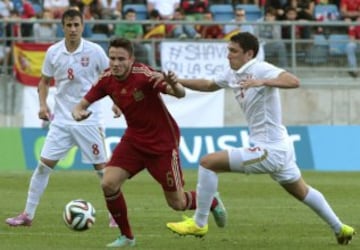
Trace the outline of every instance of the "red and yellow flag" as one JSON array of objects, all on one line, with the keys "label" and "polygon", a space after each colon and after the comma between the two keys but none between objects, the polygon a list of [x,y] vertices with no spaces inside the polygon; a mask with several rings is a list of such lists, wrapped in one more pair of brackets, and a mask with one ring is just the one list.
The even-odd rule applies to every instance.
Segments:
[{"label": "red and yellow flag", "polygon": [[166,33],[166,29],[164,24],[159,24],[161,25],[158,25],[153,28],[147,33],[144,36],[145,39],[157,38],[161,38],[165,37]]},{"label": "red and yellow flag", "polygon": [[224,35],[223,39],[227,41],[229,41],[232,36],[240,32],[239,29],[234,29],[236,30],[233,30],[228,33]]},{"label": "red and yellow flag", "polygon": [[14,69],[16,79],[22,84],[30,86],[37,86],[41,76],[41,70],[43,61],[45,57],[46,52],[48,48],[51,44],[45,43],[47,44],[35,43],[15,43],[13,47],[13,51]]}]

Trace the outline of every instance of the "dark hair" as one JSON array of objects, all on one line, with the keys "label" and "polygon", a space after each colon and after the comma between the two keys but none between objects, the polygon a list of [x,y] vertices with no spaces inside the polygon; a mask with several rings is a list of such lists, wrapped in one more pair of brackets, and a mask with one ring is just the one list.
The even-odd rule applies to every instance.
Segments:
[{"label": "dark hair", "polygon": [[150,18],[161,18],[161,16],[158,10],[156,9],[152,9],[154,10],[151,10],[149,14]]},{"label": "dark hair", "polygon": [[81,23],[83,23],[83,17],[82,13],[77,10],[73,9],[68,9],[63,13],[62,18],[62,20],[61,21],[63,26],[65,23],[65,19],[68,18],[72,19],[76,17],[79,17],[81,19]]},{"label": "dark hair", "polygon": [[271,7],[266,8],[265,11],[265,15],[269,14],[275,16],[276,18],[277,14],[277,10],[273,7],[269,6]]},{"label": "dark hair", "polygon": [[124,15],[127,15],[128,13],[132,13],[136,14],[136,10],[133,8],[129,8],[125,11]]},{"label": "dark hair", "polygon": [[253,58],[255,58],[257,56],[259,48],[259,42],[256,36],[248,32],[240,32],[236,34],[232,36],[231,35],[230,41],[236,43],[246,52],[250,50],[253,50],[254,54]]},{"label": "dark hair", "polygon": [[118,48],[122,48],[128,51],[129,55],[132,56],[134,55],[134,50],[132,42],[128,39],[121,37],[114,37],[116,38],[112,38],[109,43],[109,48],[113,47]]}]

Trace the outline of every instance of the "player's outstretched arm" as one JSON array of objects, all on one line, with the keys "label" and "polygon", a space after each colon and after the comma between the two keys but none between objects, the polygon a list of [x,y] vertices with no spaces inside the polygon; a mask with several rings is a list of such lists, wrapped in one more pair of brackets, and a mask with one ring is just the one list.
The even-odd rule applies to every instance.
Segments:
[{"label": "player's outstretched arm", "polygon": [[83,99],[74,107],[74,108],[72,112],[72,117],[73,115],[74,120],[79,121],[85,120],[86,119],[91,115],[91,111],[88,111],[87,108],[88,108],[90,104],[87,100]]},{"label": "player's outstretched arm", "polygon": [[177,79],[177,81],[185,87],[190,89],[199,91],[204,92],[212,92],[220,89],[220,88],[213,80],[201,79]]},{"label": "player's outstretched arm", "polygon": [[185,96],[185,88],[176,80],[178,79],[175,73],[171,71],[167,72],[169,73],[163,73],[164,75],[164,79],[167,84],[167,94],[172,95],[176,97],[181,98]]}]

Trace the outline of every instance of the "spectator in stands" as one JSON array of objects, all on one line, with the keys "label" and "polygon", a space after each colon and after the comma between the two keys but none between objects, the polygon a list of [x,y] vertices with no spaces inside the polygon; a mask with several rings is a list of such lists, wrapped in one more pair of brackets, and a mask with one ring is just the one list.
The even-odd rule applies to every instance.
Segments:
[{"label": "spectator in stands", "polygon": [[[150,64],[149,60],[148,49],[141,43],[140,39],[142,39],[144,34],[143,27],[141,24],[135,23],[117,23],[115,26],[114,35],[120,37],[126,38],[127,39],[132,40],[134,48],[135,56],[136,57],[138,61],[148,64]],[[136,21],[136,13],[135,9],[132,8],[128,8],[124,14],[124,20],[132,22]]]},{"label": "spectator in stands", "polygon": [[246,22],[246,12],[244,9],[240,8],[236,8],[234,13],[235,17],[231,22],[235,23],[237,24],[226,24],[224,27],[224,32],[225,36],[230,38],[233,34],[235,34],[239,32],[248,32],[252,34],[254,34],[254,29],[253,25],[247,24],[242,24],[242,22]]},{"label": "spectator in stands", "polygon": [[70,5],[70,4],[69,0],[44,0],[43,3],[43,5],[44,9],[48,9],[52,12],[55,19],[61,18],[61,17],[63,13]]},{"label": "spectator in stands", "polygon": [[[121,8],[120,11],[116,10],[111,11],[110,9],[107,9],[103,7],[103,5],[102,0],[95,0],[90,3],[91,4],[86,4],[84,7],[84,12],[83,10],[85,20],[108,20],[121,19],[122,17]],[[109,22],[110,23],[98,23],[92,24],[92,33],[99,34],[105,34],[106,36],[110,36],[113,34],[114,30],[114,24]],[[119,9],[121,5],[121,1],[120,0],[116,3]]]},{"label": "spectator in stands", "polygon": [[[2,72],[2,69],[5,62],[6,67],[8,65],[10,57],[10,46],[7,46],[6,44],[5,37],[6,27],[4,23],[2,21],[0,24],[0,72]],[[0,20],[2,19],[0,16]]]},{"label": "spectator in stands", "polygon": [[[144,26],[145,33],[144,38],[144,39],[159,38],[165,38],[166,36],[166,25],[163,23],[157,23],[155,24],[148,24]],[[162,20],[160,14],[158,10],[154,9],[149,13],[149,20],[154,21],[160,21]]]},{"label": "spectator in stands", "polygon": [[14,8],[14,5],[12,1],[10,0],[0,0],[0,19],[4,18],[5,19],[10,16],[10,10],[11,12]]},{"label": "spectator in stands", "polygon": [[[207,25],[208,24],[199,25],[197,28],[198,32],[201,36],[202,38],[209,39],[214,39],[223,38],[224,34],[223,33],[223,29],[221,25],[214,23],[215,24]],[[203,20],[205,21],[214,22],[213,15],[211,11],[205,11],[203,16]]]},{"label": "spectator in stands", "polygon": [[162,19],[168,19],[168,20],[173,18],[175,10],[180,6],[180,0],[165,0],[167,1],[161,0],[147,0],[147,6],[149,14],[153,9],[154,9],[158,10],[160,14]]},{"label": "spectator in stands", "polygon": [[272,62],[273,60],[269,59],[274,55],[278,56],[277,57],[279,67],[285,68],[288,66],[287,57],[287,53],[286,49],[285,44],[281,39],[281,25],[275,24],[270,25],[266,25],[266,22],[272,22],[276,20],[277,9],[270,7],[265,10],[265,17],[260,21],[265,23],[260,25],[256,26],[256,33],[263,47],[264,47],[265,57],[266,60]]},{"label": "spectator in stands", "polygon": [[[129,39],[141,39],[143,36],[143,28],[141,24],[135,23],[117,23],[115,26],[114,35],[122,37]],[[136,12],[133,8],[129,8],[124,14],[124,20],[129,21],[135,21],[136,19]]]},{"label": "spectator in stands", "polygon": [[349,72],[350,76],[354,77],[358,77],[360,73],[358,68],[357,59],[357,54],[360,54],[360,17],[358,17],[356,21],[357,21],[358,25],[354,26],[349,26],[349,30],[348,32],[350,41],[347,45],[346,49],[347,55],[348,65],[351,70]]},{"label": "spectator in stands", "polygon": [[[296,25],[298,26],[294,26],[295,30],[295,37],[293,38],[300,39],[310,39],[311,37],[311,28],[312,27],[308,26]],[[285,12],[285,17],[284,22],[293,22],[300,21],[298,22],[303,22],[306,20],[303,20],[299,19],[297,9],[294,7],[288,7]],[[282,28],[282,38],[287,39],[292,39],[292,26],[290,25],[283,25]]]},{"label": "spectator in stands", "polygon": [[282,20],[284,17],[286,7],[290,6],[291,5],[290,0],[266,0],[265,6],[265,10],[271,8],[275,9],[275,20]]},{"label": "spectator in stands", "polygon": [[[19,12],[21,19],[30,19],[36,17],[36,14],[31,2],[27,0],[22,0],[22,5],[21,12]],[[22,23],[21,26],[21,31],[22,37],[30,37],[34,34],[32,34],[33,28],[33,24],[31,23]]]},{"label": "spectator in stands", "polygon": [[[7,38],[8,37],[12,37],[11,39],[7,39],[3,42],[1,43],[0,44],[0,48],[2,48],[2,52],[0,54],[0,62],[5,63],[9,66],[11,61],[12,56],[11,47],[12,49],[12,44],[16,42],[22,42],[21,25],[18,21],[21,19],[19,12],[15,9],[14,9],[10,11],[10,16],[0,23],[2,27],[2,37],[5,33]],[[8,68],[10,72],[6,72],[11,74],[11,69]],[[6,21],[10,20],[8,21],[15,21],[11,23]],[[0,41],[1,42],[1,38]]]},{"label": "spectator in stands", "polygon": [[201,20],[203,19],[203,15],[205,14],[207,10],[209,5],[208,0],[181,0],[180,4],[180,8],[182,8],[186,17],[186,19],[192,21]]},{"label": "spectator in stands", "polygon": [[355,21],[359,16],[360,18],[360,0],[341,0],[340,3],[340,12],[343,19],[348,20],[350,20],[348,19]]},{"label": "spectator in stands", "polygon": [[230,2],[234,5],[232,6],[235,6],[239,4],[254,4],[259,6],[263,6],[265,4],[266,0],[233,0]]},{"label": "spectator in stands", "polygon": [[[33,31],[34,41],[38,43],[44,43],[55,42],[56,38],[57,29],[57,25],[56,23],[48,22],[50,23],[42,22],[36,22],[33,26]],[[54,20],[53,13],[49,10],[45,9],[40,15],[39,18],[43,20]]]},{"label": "spectator in stands", "polygon": [[102,19],[113,19],[114,17],[119,18],[117,17],[121,17],[122,13],[122,1],[120,0],[98,0],[101,6],[101,15]]},{"label": "spectator in stands", "polygon": [[[10,15],[8,19],[6,20],[16,21],[12,23],[5,23],[6,35],[8,37],[14,37],[14,41],[17,42],[21,42],[22,40],[21,28],[21,24],[18,22],[21,18],[19,13],[18,11],[14,9],[15,10],[10,11]],[[6,46],[11,47],[12,43],[13,42],[9,40],[6,42]]]},{"label": "spectator in stands", "polygon": [[[144,25],[145,32],[144,39],[156,39],[165,38],[167,35],[167,27],[168,26],[163,23],[159,23],[155,24]],[[145,45],[147,49],[151,59],[150,61],[150,65],[155,68],[158,65],[160,65],[160,56],[161,58],[160,51],[160,42],[156,41],[158,42],[147,43],[143,44]],[[162,20],[159,12],[155,9],[153,9],[149,14],[149,19],[152,21],[156,21],[158,22]]]},{"label": "spectator in stands", "polygon": [[[171,25],[170,31],[171,33],[171,37],[184,39],[185,38],[200,38],[201,36],[196,30],[194,26],[195,25],[187,24],[173,24],[175,25]],[[171,20],[178,21],[183,21],[185,20],[185,16],[183,10],[180,8],[176,8],[174,14],[173,19]]]},{"label": "spectator in stands", "polygon": [[0,0],[0,73],[4,63],[8,64],[9,63],[10,55],[10,46],[9,46],[7,41],[4,40],[4,39],[6,32],[6,25],[7,27],[6,21],[10,16],[11,11],[15,10],[14,9],[14,5],[12,1],[10,0]]},{"label": "spectator in stands", "polygon": [[293,0],[293,4],[288,7],[292,7],[296,8],[298,20],[307,20],[311,21],[315,20],[314,13],[314,11],[316,3],[317,0]]}]

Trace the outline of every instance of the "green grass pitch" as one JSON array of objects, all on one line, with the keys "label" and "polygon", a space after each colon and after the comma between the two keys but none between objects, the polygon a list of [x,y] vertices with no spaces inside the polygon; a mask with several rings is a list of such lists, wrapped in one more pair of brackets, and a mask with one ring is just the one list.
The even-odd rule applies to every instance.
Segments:
[{"label": "green grass pitch", "polygon": [[[166,222],[180,220],[183,213],[191,217],[193,211],[177,212],[167,207],[160,186],[145,172],[130,180],[125,184],[124,189],[130,219],[137,242],[135,249],[178,250],[216,249],[229,250],[233,249],[304,250],[324,250],[339,249],[334,236],[329,227],[307,207],[287,194],[284,190],[267,175],[248,176],[239,174],[220,174],[219,189],[228,212],[228,225],[222,229],[217,228],[211,216],[209,222],[209,233],[202,239],[189,236],[181,237],[167,230],[165,226]],[[48,188],[42,198],[31,228],[11,228],[4,223],[5,219],[21,211],[24,206],[31,172],[4,172],[0,174],[0,250],[36,250],[61,249],[65,250],[76,249],[106,249],[105,245],[117,237],[119,230],[108,228],[108,215],[99,185],[99,181],[93,171],[56,171],[51,175]],[[360,195],[360,172],[317,172],[307,171],[302,173],[307,182],[322,192],[343,221],[359,229]],[[67,228],[62,220],[62,209],[69,200],[82,198],[92,202],[97,211],[97,219],[94,227],[85,232],[74,232]],[[196,188],[197,170],[187,170],[183,172],[186,180],[185,190]],[[347,249],[360,249],[360,241],[356,235]]]}]

